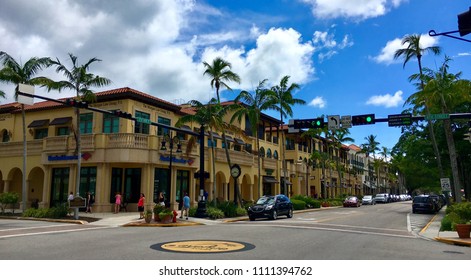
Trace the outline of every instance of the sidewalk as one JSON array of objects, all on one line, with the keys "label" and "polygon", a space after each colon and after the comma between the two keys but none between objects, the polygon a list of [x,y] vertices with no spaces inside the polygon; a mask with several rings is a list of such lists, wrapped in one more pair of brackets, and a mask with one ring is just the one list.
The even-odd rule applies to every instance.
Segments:
[{"label": "sidewalk", "polygon": [[459,238],[457,232],[453,231],[440,231],[441,221],[445,215],[445,211],[446,207],[445,207],[440,210],[424,228],[419,232],[419,236],[426,239],[433,240],[450,244],[464,246],[471,246],[471,238],[467,238],[465,239]]}]

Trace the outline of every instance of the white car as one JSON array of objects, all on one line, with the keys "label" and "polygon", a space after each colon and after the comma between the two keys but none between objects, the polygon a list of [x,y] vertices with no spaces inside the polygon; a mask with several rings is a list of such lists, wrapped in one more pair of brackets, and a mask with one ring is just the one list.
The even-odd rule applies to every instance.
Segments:
[{"label": "white car", "polygon": [[372,195],[365,195],[362,199],[362,205],[375,205],[376,203]]},{"label": "white car", "polygon": [[388,203],[388,196],[385,194],[376,194],[375,198],[374,199],[376,203]]}]

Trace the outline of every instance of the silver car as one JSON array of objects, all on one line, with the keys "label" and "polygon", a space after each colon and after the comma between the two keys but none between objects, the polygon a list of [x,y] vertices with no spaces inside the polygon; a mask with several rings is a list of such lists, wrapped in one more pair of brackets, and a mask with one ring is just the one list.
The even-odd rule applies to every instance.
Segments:
[{"label": "silver car", "polygon": [[362,199],[362,205],[375,205],[376,203],[372,195],[365,195]]},{"label": "silver car", "polygon": [[374,199],[376,203],[388,203],[388,196],[385,194],[376,194],[375,198]]}]

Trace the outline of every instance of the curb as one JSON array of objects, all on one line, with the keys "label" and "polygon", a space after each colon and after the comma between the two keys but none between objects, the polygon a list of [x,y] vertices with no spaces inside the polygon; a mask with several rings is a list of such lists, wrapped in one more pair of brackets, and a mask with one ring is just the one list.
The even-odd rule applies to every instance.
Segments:
[{"label": "curb", "polygon": [[193,222],[175,223],[170,223],[166,224],[160,223],[154,223],[136,222],[133,222],[122,225],[121,227],[135,227],[133,226],[140,227],[175,227],[192,226],[205,225],[202,223]]},{"label": "curb", "polygon": [[453,239],[448,238],[436,237],[434,240],[445,243],[453,245],[464,246],[471,247],[471,239],[466,239],[466,242],[465,240]]}]

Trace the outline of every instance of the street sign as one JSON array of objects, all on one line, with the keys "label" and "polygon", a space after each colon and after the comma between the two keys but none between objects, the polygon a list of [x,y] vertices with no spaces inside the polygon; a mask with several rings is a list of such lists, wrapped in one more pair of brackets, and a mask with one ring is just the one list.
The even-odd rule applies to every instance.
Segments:
[{"label": "street sign", "polygon": [[449,119],[450,117],[450,115],[448,114],[431,114],[429,115],[425,115],[424,118],[426,120],[440,120]]},{"label": "street sign", "polygon": [[344,128],[351,128],[352,126],[351,116],[349,115],[345,116],[341,116],[340,122],[343,129]]},{"label": "street sign", "polygon": [[451,191],[450,180],[450,178],[441,178],[440,181],[441,183],[441,187],[442,191]]},{"label": "street sign", "polygon": [[393,115],[388,115],[388,126],[398,126],[411,125],[412,121],[412,115],[410,114],[397,114]]},{"label": "street sign", "polygon": [[[34,86],[25,84],[18,84],[18,88],[17,89],[19,93],[35,94],[34,93]],[[33,105],[34,103],[34,101],[32,97],[30,97],[19,94],[17,99],[18,103],[19,103],[27,105]]]},{"label": "street sign", "polygon": [[328,129],[331,130],[336,130],[340,128],[340,115],[331,115],[333,116],[328,116]]}]

